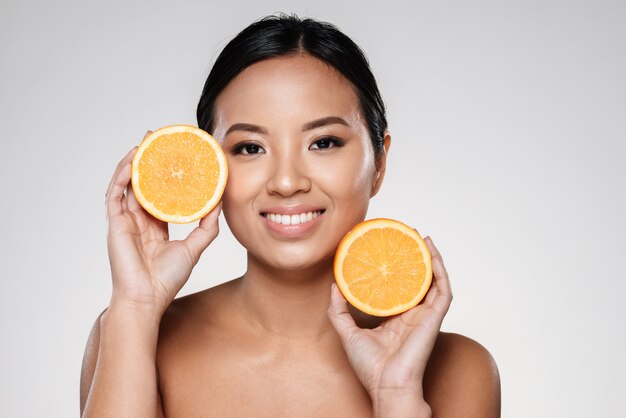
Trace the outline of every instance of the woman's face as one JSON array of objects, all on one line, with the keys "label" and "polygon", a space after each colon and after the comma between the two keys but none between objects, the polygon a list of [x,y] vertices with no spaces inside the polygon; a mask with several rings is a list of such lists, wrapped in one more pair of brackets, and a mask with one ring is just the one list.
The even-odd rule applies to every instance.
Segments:
[{"label": "woman's face", "polygon": [[221,93],[216,102],[214,137],[223,145],[229,165],[229,178],[223,198],[223,212],[233,234],[254,258],[274,268],[293,270],[309,267],[331,257],[344,234],[365,217],[370,198],[376,193],[384,172],[384,156],[375,162],[373,149],[354,89],[340,73],[312,56],[304,54],[265,60],[246,68]]}]

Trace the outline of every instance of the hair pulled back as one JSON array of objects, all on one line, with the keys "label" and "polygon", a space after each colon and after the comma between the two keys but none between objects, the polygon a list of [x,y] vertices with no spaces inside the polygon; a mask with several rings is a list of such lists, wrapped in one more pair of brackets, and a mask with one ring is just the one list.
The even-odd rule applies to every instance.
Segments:
[{"label": "hair pulled back", "polygon": [[387,125],[384,103],[366,57],[360,48],[334,25],[308,18],[301,19],[295,15],[281,15],[268,16],[249,25],[227,44],[217,58],[205,83],[197,109],[198,126],[209,132],[214,131],[215,101],[222,91],[242,70],[255,63],[266,59],[305,52],[321,60],[336,69],[354,86],[373,146],[375,155],[379,156],[383,152],[384,136]]}]

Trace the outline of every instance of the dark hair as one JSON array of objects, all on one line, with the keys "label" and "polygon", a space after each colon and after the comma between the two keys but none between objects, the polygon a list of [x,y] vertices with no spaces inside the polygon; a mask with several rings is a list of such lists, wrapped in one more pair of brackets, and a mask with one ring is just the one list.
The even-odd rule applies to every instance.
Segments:
[{"label": "dark hair", "polygon": [[332,66],[351,82],[354,87],[365,119],[376,157],[382,153],[385,133],[387,126],[384,104],[375,79],[371,71],[366,57],[360,48],[334,25],[308,18],[301,19],[295,15],[281,15],[268,16],[251,24],[228,43],[217,58],[207,79],[197,109],[198,126],[209,132],[213,130],[215,106],[216,99],[225,87],[246,67],[265,59],[305,52]]}]

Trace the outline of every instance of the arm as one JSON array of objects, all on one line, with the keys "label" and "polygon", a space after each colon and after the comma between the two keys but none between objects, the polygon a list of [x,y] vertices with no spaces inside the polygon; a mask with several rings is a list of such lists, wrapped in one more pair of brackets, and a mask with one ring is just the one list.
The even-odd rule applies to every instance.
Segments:
[{"label": "arm", "polygon": [[130,310],[109,308],[98,317],[92,329],[85,352],[81,374],[80,395],[81,416],[135,416],[164,417],[157,383],[155,354],[158,335],[158,324],[156,329],[146,322],[146,317]]},{"label": "arm", "polygon": [[98,356],[100,336],[100,320],[104,311],[103,311],[96,320],[89,335],[84,354],[83,359],[80,380],[80,411],[82,416],[86,403],[88,397],[94,374]]},{"label": "arm", "polygon": [[[340,337],[349,360],[357,376],[371,397],[375,417],[437,417],[476,416],[485,417],[498,416],[485,414],[467,415],[464,402],[475,402],[478,411],[482,411],[483,401],[494,403],[489,386],[473,387],[464,383],[454,386],[444,384],[431,389],[426,373],[427,363],[432,376],[434,370],[449,370],[448,381],[456,384],[460,378],[466,380],[474,371],[461,375],[468,370],[468,364],[474,364],[473,356],[468,357],[465,362],[458,362],[456,368],[450,369],[446,361],[441,361],[438,366],[431,361],[431,353],[441,351],[440,345],[433,351],[440,334],[440,326],[452,300],[449,279],[440,254],[430,238],[426,238],[432,257],[434,280],[425,298],[419,305],[400,315],[389,318],[374,330],[358,328],[348,311],[347,303],[334,285],[328,313],[330,320]],[[458,347],[454,354],[454,358],[467,351],[458,344],[451,344]],[[475,390],[483,391],[487,395],[477,400],[473,398]],[[447,404],[461,407],[456,409],[448,408]],[[459,415],[459,409],[464,411]]]},{"label": "arm", "polygon": [[500,418],[500,381],[497,365],[488,351],[477,342],[458,334],[440,333],[425,371],[423,386],[424,394],[407,391],[405,395],[399,390],[382,391],[373,398],[374,415],[378,417],[438,417],[491,418]]},{"label": "arm", "polygon": [[130,186],[131,162],[135,150],[131,150],[119,164],[113,176],[107,193],[108,249],[112,276],[113,288],[110,305],[95,323],[86,348],[81,379],[81,410],[84,417],[154,417],[163,415],[157,384],[156,355],[159,327],[162,315],[190,275],[201,254],[218,234],[219,206],[201,220],[199,225],[182,241],[169,241],[167,225],[146,213],[136,200]]}]

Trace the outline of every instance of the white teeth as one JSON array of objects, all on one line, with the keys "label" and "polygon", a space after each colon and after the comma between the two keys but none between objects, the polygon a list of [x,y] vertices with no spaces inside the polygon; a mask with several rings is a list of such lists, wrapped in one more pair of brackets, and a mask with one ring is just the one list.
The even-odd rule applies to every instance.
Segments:
[{"label": "white teeth", "polygon": [[308,222],[317,217],[321,215],[321,211],[317,211],[313,212],[309,212],[292,215],[268,213],[263,214],[269,221],[280,224],[285,225],[295,225]]}]

